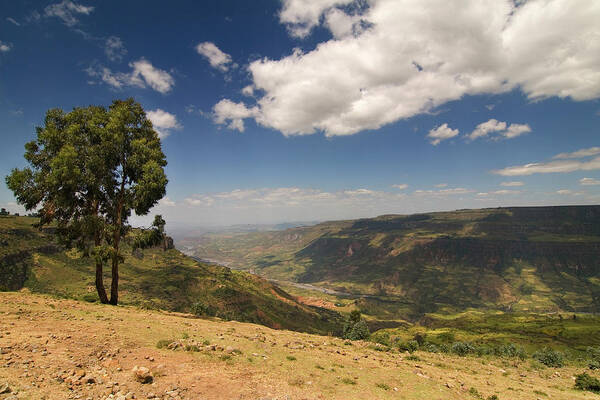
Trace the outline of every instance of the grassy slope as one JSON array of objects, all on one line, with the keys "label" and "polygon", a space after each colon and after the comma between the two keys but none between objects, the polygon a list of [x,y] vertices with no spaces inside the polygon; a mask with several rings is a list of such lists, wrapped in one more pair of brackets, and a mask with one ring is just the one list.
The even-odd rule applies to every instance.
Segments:
[{"label": "grassy slope", "polygon": [[[126,245],[123,250],[126,260],[120,267],[120,301],[125,304],[176,311],[190,311],[192,304],[199,302],[212,308],[217,315],[225,318],[260,323],[272,327],[324,333],[337,332],[340,325],[339,317],[336,313],[300,304],[291,296],[277,287],[258,277],[242,271],[232,271],[227,268],[199,263],[173,249],[165,252],[158,248],[146,249],[141,259],[132,256],[130,248]],[[94,282],[95,270],[91,259],[81,257],[76,251],[65,251],[55,245],[52,234],[34,229],[31,224],[36,220],[26,217],[0,218],[0,290],[14,290],[24,286],[35,292],[48,293],[64,297],[92,300],[96,298]],[[110,272],[108,267],[105,271],[105,285],[110,286]]]},{"label": "grassy slope", "polygon": [[[365,312],[379,319],[417,318],[429,312],[453,313],[468,309],[478,309],[527,312],[573,311],[584,312],[600,312],[600,206],[583,206],[578,207],[549,207],[466,210],[406,216],[391,215],[370,219],[319,224],[313,227],[292,229],[282,232],[268,232],[233,235],[207,235],[197,242],[195,256],[227,261],[235,268],[251,270],[270,278],[307,282],[332,288],[345,292],[371,296],[357,300],[356,305]],[[194,240],[187,240],[186,245],[191,246]]]},{"label": "grassy slope", "polygon": [[[562,369],[547,368],[530,360],[506,359],[486,356],[482,358],[416,352],[411,358],[405,353],[376,351],[371,344],[358,341],[349,346],[339,339],[287,331],[279,331],[252,324],[187,318],[129,307],[115,307],[20,293],[0,293],[0,347],[12,349],[1,357],[15,361],[0,363],[0,381],[6,382],[24,398],[64,399],[70,397],[106,399],[107,382],[118,382],[115,390],[132,391],[139,398],[145,398],[150,391],[166,399],[166,392],[176,386],[182,399],[345,399],[387,399],[430,400],[487,399],[494,395],[501,400],[559,399],[599,399],[599,395],[575,390],[572,376],[585,371],[585,365],[574,362]],[[242,353],[227,356],[221,351],[202,350],[198,352],[175,351],[155,348],[159,340],[184,338],[189,342],[208,342],[222,347],[233,346]],[[79,368],[102,379],[103,383],[70,386],[56,378],[66,371]],[[134,365],[148,366],[156,374],[154,385],[143,385],[134,381],[131,371]],[[598,378],[598,371],[587,371]],[[24,372],[24,359],[28,368]]]}]

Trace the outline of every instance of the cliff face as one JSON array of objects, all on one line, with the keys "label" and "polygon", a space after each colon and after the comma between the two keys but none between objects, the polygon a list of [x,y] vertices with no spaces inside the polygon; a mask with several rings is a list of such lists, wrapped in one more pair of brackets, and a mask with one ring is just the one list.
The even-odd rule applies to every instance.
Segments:
[{"label": "cliff face", "polygon": [[[506,310],[513,309],[600,311],[600,206],[583,206],[579,207],[551,207],[494,209],[425,214],[410,216],[388,216],[357,221],[351,227],[334,235],[324,235],[296,253],[297,262],[307,266],[299,280],[307,282],[336,285],[340,288],[351,288],[373,296],[387,296],[411,303],[414,309],[438,310],[444,307],[486,307]],[[377,300],[367,298],[364,303]]]}]

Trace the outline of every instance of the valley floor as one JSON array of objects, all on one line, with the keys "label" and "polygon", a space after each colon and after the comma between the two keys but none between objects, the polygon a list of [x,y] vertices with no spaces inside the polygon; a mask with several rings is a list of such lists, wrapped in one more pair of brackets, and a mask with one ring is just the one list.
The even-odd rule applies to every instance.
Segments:
[{"label": "valley floor", "polygon": [[[30,294],[23,292],[0,292],[0,393],[6,383],[11,393],[0,394],[0,399],[124,399],[129,398],[196,399],[485,399],[494,395],[499,399],[600,399],[599,395],[573,389],[575,374],[584,371],[575,367],[534,369],[527,361],[466,357],[418,352],[413,357],[395,352],[380,352],[369,342],[354,342],[350,345],[337,338],[274,330],[259,325],[192,318],[187,315],[147,311],[131,307],[114,307]],[[148,368],[154,376],[153,382],[144,384],[137,382],[132,371],[135,366]],[[177,349],[157,348],[158,341],[180,344]]]}]

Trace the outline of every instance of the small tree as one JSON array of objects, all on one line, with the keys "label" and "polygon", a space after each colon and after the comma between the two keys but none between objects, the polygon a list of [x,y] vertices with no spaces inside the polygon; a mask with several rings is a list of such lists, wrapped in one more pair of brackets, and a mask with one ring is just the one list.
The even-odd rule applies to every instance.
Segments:
[{"label": "small tree", "polygon": [[[140,104],[131,99],[115,100],[109,108],[94,106],[73,109],[69,114],[59,109],[52,109],[47,112],[43,126],[36,128],[37,139],[26,144],[25,158],[31,166],[23,169],[14,169],[6,179],[7,184],[18,200],[28,211],[40,206],[40,225],[56,222],[59,235],[65,245],[79,247],[85,255],[93,254],[96,264],[96,286],[101,303],[118,304],[118,267],[123,258],[119,251],[121,239],[128,229],[127,221],[132,211],[139,215],[144,215],[164,196],[167,182],[164,170],[166,162],[158,136]],[[103,283],[103,265],[110,260],[112,273],[111,296],[109,301]]]},{"label": "small tree", "polygon": [[362,319],[360,311],[354,309],[350,314],[348,319],[346,323],[343,328],[343,337],[347,339],[354,340],[358,340],[369,339],[370,333],[368,326],[364,320]]},{"label": "small tree", "polygon": [[0,216],[5,216],[9,215],[9,213],[5,208],[1,208],[0,211]]}]

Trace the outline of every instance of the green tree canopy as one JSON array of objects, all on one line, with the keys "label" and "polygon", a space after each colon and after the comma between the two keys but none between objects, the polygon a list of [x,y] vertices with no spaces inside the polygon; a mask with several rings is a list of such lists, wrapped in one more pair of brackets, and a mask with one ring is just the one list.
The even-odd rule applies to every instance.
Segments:
[{"label": "green tree canopy", "polygon": [[145,215],[165,193],[167,181],[164,169],[167,163],[157,134],[140,104],[131,99],[115,100],[110,107],[94,106],[76,108],[68,114],[59,109],[52,109],[47,111],[43,126],[36,128],[37,138],[25,145],[25,158],[30,166],[23,169],[14,169],[6,178],[7,185],[14,193],[18,202],[28,210],[40,208],[40,224],[56,223],[59,235],[66,245],[79,247],[86,254],[93,254],[96,261],[96,285],[100,299],[104,303],[109,302],[102,281],[103,264],[110,260],[112,269],[111,304],[118,304],[118,266],[123,257],[119,252],[120,241],[128,228],[127,222],[133,210],[137,215]]}]

